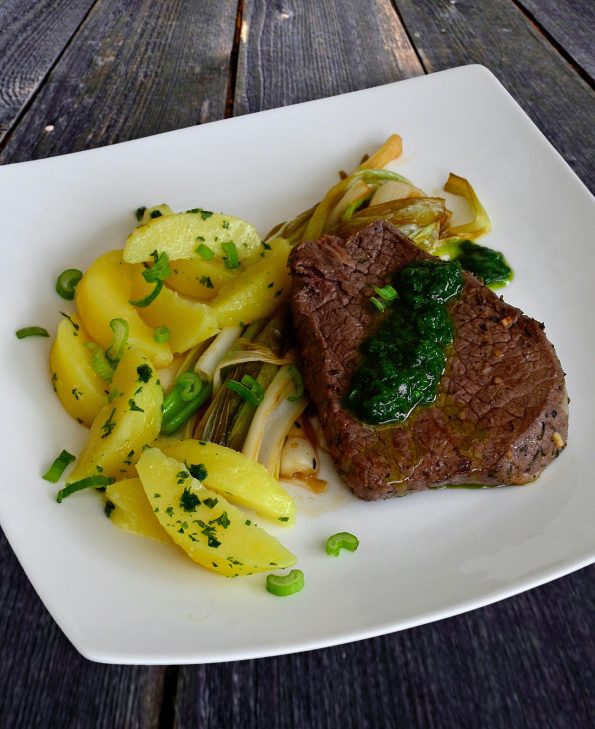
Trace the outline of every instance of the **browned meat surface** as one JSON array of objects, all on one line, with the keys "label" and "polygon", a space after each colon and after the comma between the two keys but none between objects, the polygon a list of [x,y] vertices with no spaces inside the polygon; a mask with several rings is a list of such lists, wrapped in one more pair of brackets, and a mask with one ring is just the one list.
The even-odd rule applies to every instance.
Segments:
[{"label": "browned meat surface", "polygon": [[362,499],[373,500],[449,484],[521,484],[534,480],[564,447],[567,435],[567,397],[562,369],[542,325],[506,303],[466,272],[463,295],[448,307],[457,333],[435,404],[417,408],[403,424],[378,427],[364,425],[343,408],[342,401],[358,363],[360,344],[373,333],[382,316],[368,302],[374,287],[388,283],[391,273],[416,260],[429,257],[388,223],[374,223],[345,241],[329,235],[316,242],[306,242],[293,249],[290,259],[293,276],[292,309],[307,387],[317,408],[328,446],[339,473],[354,493]]}]

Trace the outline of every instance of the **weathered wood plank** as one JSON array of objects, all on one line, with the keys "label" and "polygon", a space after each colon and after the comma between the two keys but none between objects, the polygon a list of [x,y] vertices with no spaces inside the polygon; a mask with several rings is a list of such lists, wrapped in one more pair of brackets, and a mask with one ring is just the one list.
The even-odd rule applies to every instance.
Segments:
[{"label": "weathered wood plank", "polygon": [[420,3],[415,0],[396,0],[400,15],[428,72],[475,62],[487,66],[500,80],[588,186],[595,190],[595,131],[592,121],[595,116],[595,93],[546,40],[522,12],[509,0],[492,0],[480,3],[468,3],[455,0],[438,0]]},{"label": "weathered wood plank", "polygon": [[[39,158],[108,144],[217,119],[224,116],[230,56],[235,28],[236,0],[200,3],[189,0],[173,0],[157,4],[150,0],[98,0],[16,130],[8,136],[0,161],[4,163]],[[53,132],[44,131],[47,124],[53,125]]]},{"label": "weathered wood plank", "polygon": [[373,0],[363,3],[358,0],[305,0],[287,0],[272,3],[265,0],[244,0],[241,27],[234,114],[242,114],[351,91],[399,80],[423,73],[423,69],[389,0]]},{"label": "weathered wood plank", "polygon": [[58,0],[37,2],[33,0],[1,0],[0,5],[0,48],[1,70],[0,99],[0,142],[15,122],[75,32],[95,0]]},{"label": "weathered wood plank", "polygon": [[383,727],[421,727],[425,729],[528,728],[539,726],[573,727],[588,726],[595,711],[595,696],[593,692],[595,641],[592,610],[595,599],[595,566],[539,588],[472,613],[396,634],[340,647],[283,657],[181,669],[176,708],[176,727],[199,726],[286,729],[294,727],[360,729]]},{"label": "weathered wood plank", "polygon": [[588,0],[515,0],[520,6],[524,8],[541,27],[554,39],[565,52],[591,79],[595,79],[595,3]]},{"label": "weathered wood plank", "polygon": [[[3,729],[66,727],[109,729],[124,727],[143,729],[157,729],[164,683],[164,669],[159,667],[109,666],[93,663],[82,658],[68,642],[41,603],[0,531],[0,561],[2,576],[0,583],[0,716]],[[105,615],[105,630],[109,630],[111,620],[117,619],[117,615]]]}]

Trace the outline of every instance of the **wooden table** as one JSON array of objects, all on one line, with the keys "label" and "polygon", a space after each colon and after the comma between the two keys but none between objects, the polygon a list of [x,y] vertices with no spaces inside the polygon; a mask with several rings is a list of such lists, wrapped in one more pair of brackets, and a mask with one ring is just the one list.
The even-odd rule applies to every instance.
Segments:
[{"label": "wooden table", "polygon": [[[482,63],[491,69],[589,187],[595,188],[594,3],[585,0],[281,0],[0,0],[0,162],[9,163],[82,150],[232,116],[368,87],[467,63]],[[5,727],[354,727],[588,727],[595,721],[595,566],[501,603],[442,622],[346,646],[278,658],[193,667],[131,667],[98,665],[81,658],[64,638],[33,591],[4,537],[0,537],[0,726]]]}]

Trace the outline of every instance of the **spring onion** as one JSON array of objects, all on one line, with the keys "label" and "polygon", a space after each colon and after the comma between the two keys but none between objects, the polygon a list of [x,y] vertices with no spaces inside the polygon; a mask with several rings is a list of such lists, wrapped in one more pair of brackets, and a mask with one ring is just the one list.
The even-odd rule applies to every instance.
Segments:
[{"label": "spring onion", "polygon": [[163,281],[156,281],[155,286],[152,292],[142,299],[138,300],[130,300],[129,303],[134,306],[141,308],[144,308],[150,305],[157,297],[161,291],[163,287]]},{"label": "spring onion", "polygon": [[304,381],[301,373],[299,369],[294,365],[289,365],[288,370],[293,380],[295,387],[295,393],[286,398],[291,402],[299,400],[304,394],[305,390],[304,385]]},{"label": "spring onion", "polygon": [[389,283],[383,287],[374,287],[375,292],[385,301],[391,301],[397,298],[397,291]]},{"label": "spring onion", "polygon": [[42,477],[43,479],[52,483],[58,482],[67,466],[76,460],[76,457],[65,450],[63,450],[60,454],[53,462],[48,470]]},{"label": "spring onion", "polygon": [[256,406],[260,404],[264,398],[264,392],[262,387],[258,381],[253,377],[247,374],[242,377],[240,382],[233,380],[229,380],[224,383],[226,387],[240,395],[245,400],[254,406]]},{"label": "spring onion", "polygon": [[169,339],[170,335],[170,331],[168,327],[163,325],[164,326],[159,326],[155,328],[154,333],[154,338],[157,343],[166,343]]},{"label": "spring onion", "polygon": [[298,569],[292,569],[288,575],[281,575],[271,574],[267,575],[266,584],[267,591],[276,596],[288,596],[296,593],[302,590],[304,586],[304,573]]},{"label": "spring onion", "polygon": [[115,478],[97,474],[84,478],[78,481],[67,484],[64,488],[58,491],[56,498],[57,502],[61,503],[63,499],[78,491],[94,487],[104,487],[110,485],[115,482]]},{"label": "spring onion", "polygon": [[165,252],[157,253],[156,250],[151,253],[154,261],[153,266],[143,271],[142,276],[149,283],[156,283],[152,292],[142,299],[128,301],[131,305],[142,308],[149,306],[157,297],[163,288],[163,281],[172,274],[169,265],[169,255]]},{"label": "spring onion", "polygon": [[215,254],[213,250],[203,243],[200,243],[195,250],[196,252],[202,259],[207,261],[212,260]]},{"label": "spring onion", "polygon": [[121,318],[115,318],[110,321],[110,327],[113,333],[112,341],[109,348],[106,350],[105,355],[107,359],[112,365],[116,365],[122,357],[125,348],[127,344],[129,332],[129,327],[127,321]]},{"label": "spring onion", "polygon": [[83,275],[82,271],[75,269],[65,269],[58,277],[55,286],[56,292],[63,298],[69,300],[73,300],[75,287],[81,279]]},{"label": "spring onion", "polygon": [[240,265],[238,253],[236,246],[234,242],[230,241],[222,244],[221,247],[224,252],[225,252],[224,261],[226,268],[230,269],[234,269],[239,267]]},{"label": "spring onion", "polygon": [[16,335],[18,339],[21,339],[32,336],[36,336],[49,337],[49,332],[45,328],[37,326],[31,326],[20,329],[16,331]]},{"label": "spring onion", "polygon": [[370,301],[373,305],[378,311],[383,312],[387,307],[387,303],[384,301],[376,297],[370,297]]},{"label": "spring onion", "polygon": [[[177,378],[176,384],[164,399],[162,419],[161,432],[167,435],[175,433],[210,397],[212,390],[211,385],[194,373],[184,373]],[[191,382],[187,375],[197,380]],[[189,397],[194,393],[191,399],[183,399]]]},{"label": "spring onion", "polygon": [[353,552],[359,547],[359,540],[353,534],[346,532],[340,532],[331,536],[327,539],[325,547],[326,553],[332,556],[338,556],[341,549],[344,549]]},{"label": "spring onion", "polygon": [[92,357],[91,366],[95,373],[107,382],[111,382],[114,372],[114,367],[107,358],[104,352],[100,349],[98,345],[93,342],[87,342],[83,345],[92,352]]}]

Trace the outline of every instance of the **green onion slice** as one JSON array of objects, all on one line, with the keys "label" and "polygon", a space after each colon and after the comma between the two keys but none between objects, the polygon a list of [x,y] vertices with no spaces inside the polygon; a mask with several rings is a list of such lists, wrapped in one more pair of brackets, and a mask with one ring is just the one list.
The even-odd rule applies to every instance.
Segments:
[{"label": "green onion slice", "polygon": [[115,318],[110,321],[110,327],[113,333],[113,338],[110,347],[106,350],[105,355],[107,359],[110,363],[115,364],[121,359],[128,340],[129,328],[127,321],[121,318]]},{"label": "green onion slice", "polygon": [[143,278],[148,282],[151,283],[164,280],[171,275],[171,270],[169,266],[169,255],[165,252],[158,253],[155,249],[151,254],[154,261],[153,266],[144,270],[142,274]]},{"label": "green onion slice", "polygon": [[183,402],[189,402],[198,396],[203,386],[203,380],[199,375],[193,372],[185,372],[177,378],[176,382],[180,387],[180,397]]},{"label": "green onion slice", "polygon": [[226,381],[225,384],[228,388],[239,395],[245,400],[255,407],[259,405],[264,400],[264,391],[260,383],[250,375],[246,374],[242,378],[240,382],[233,380]]},{"label": "green onion slice", "polygon": [[84,346],[91,351],[92,355],[91,367],[95,372],[98,375],[107,382],[111,382],[114,372],[114,367],[107,358],[104,352],[100,349],[98,345],[93,342],[86,342]]},{"label": "green onion slice", "polygon": [[170,335],[170,329],[166,326],[157,326],[154,331],[154,338],[157,343],[165,343],[169,341]]},{"label": "green onion slice", "polygon": [[63,499],[78,491],[93,487],[105,487],[115,482],[115,478],[102,475],[94,475],[68,484],[62,489],[58,491],[56,498],[57,502],[61,503]]},{"label": "green onion slice", "polygon": [[224,261],[226,268],[230,269],[234,269],[239,267],[240,265],[238,253],[236,246],[234,242],[230,241],[222,244],[221,248],[225,252]]},{"label": "green onion slice", "polygon": [[161,291],[163,287],[163,282],[157,279],[154,290],[144,298],[139,300],[130,300],[129,303],[134,306],[143,308],[149,306],[157,297]]},{"label": "green onion slice", "polygon": [[291,375],[295,386],[295,393],[292,395],[287,397],[287,400],[291,402],[297,401],[299,399],[304,395],[305,390],[303,377],[299,369],[294,365],[288,365],[288,371]]},{"label": "green onion slice", "polygon": [[195,250],[198,255],[204,260],[210,260],[214,257],[215,253],[208,246],[201,242]]},{"label": "green onion slice", "polygon": [[277,596],[286,596],[294,594],[302,590],[304,586],[304,573],[298,569],[292,569],[289,574],[285,575],[268,574],[266,582],[266,587],[267,591]]},{"label": "green onion slice", "polygon": [[378,311],[383,312],[387,307],[387,303],[385,302],[381,299],[374,297],[370,297],[370,302],[375,306]]},{"label": "green onion slice", "polygon": [[381,297],[381,299],[388,302],[394,300],[398,296],[397,292],[394,287],[388,284],[383,287],[374,287],[375,292]]},{"label": "green onion slice", "polygon": [[21,339],[32,336],[36,336],[49,337],[49,332],[45,328],[37,326],[31,326],[20,329],[16,331],[16,335],[18,339]]},{"label": "green onion slice", "polygon": [[56,291],[63,299],[72,300],[74,297],[74,291],[76,286],[81,279],[83,275],[82,271],[75,269],[65,269],[58,277],[55,286]]},{"label": "green onion slice", "polygon": [[325,549],[326,549],[326,553],[332,556],[338,556],[341,549],[344,549],[353,552],[359,547],[359,540],[353,534],[346,532],[340,532],[331,536],[327,539]]},{"label": "green onion slice", "polygon": [[55,459],[50,467],[42,477],[43,479],[52,483],[58,482],[67,466],[76,460],[75,456],[63,449],[59,456]]}]

